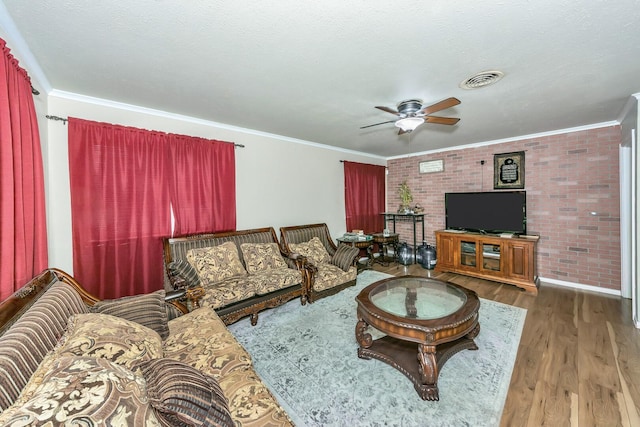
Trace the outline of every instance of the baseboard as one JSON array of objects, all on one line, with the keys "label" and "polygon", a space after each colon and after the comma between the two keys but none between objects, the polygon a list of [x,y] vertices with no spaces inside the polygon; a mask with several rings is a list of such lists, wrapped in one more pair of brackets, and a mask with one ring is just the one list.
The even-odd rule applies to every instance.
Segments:
[{"label": "baseboard", "polygon": [[571,282],[554,279],[540,277],[539,279],[541,283],[545,283],[557,285],[559,286],[588,291],[607,294],[609,295],[620,296],[622,295],[620,290],[609,289],[590,285],[587,285]]}]

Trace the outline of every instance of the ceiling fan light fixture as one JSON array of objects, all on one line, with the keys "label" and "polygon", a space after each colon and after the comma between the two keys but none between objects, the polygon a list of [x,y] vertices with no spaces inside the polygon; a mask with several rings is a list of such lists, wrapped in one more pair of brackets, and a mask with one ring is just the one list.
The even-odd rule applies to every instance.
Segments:
[{"label": "ceiling fan light fixture", "polygon": [[397,120],[394,125],[399,128],[404,132],[410,132],[416,129],[420,125],[425,122],[423,117],[407,117]]}]

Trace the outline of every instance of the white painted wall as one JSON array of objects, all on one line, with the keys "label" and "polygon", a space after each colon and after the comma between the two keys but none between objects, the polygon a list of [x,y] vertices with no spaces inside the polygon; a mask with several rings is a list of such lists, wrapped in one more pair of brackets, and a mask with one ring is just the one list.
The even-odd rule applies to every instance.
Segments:
[{"label": "white painted wall", "polygon": [[[237,229],[246,229],[273,226],[279,234],[279,227],[321,222],[326,222],[335,238],[345,233],[344,181],[342,160],[382,165],[386,165],[386,159],[276,136],[152,110],[65,93],[53,90],[49,97],[49,114],[65,118],[71,117],[214,139],[242,144],[246,148],[236,148],[236,161]],[[72,243],[67,134],[68,126],[58,121],[46,120],[43,115],[40,125],[47,128],[49,139],[44,155],[49,172],[47,178],[49,191],[47,203],[49,223],[49,263],[72,274]]]}]

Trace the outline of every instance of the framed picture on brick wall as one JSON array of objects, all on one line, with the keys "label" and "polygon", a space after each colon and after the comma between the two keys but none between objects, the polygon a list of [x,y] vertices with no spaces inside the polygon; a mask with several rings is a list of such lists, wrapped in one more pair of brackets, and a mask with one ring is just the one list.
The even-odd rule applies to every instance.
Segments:
[{"label": "framed picture on brick wall", "polygon": [[524,189],[525,183],[525,154],[524,150],[519,152],[505,153],[494,155],[494,189]]}]

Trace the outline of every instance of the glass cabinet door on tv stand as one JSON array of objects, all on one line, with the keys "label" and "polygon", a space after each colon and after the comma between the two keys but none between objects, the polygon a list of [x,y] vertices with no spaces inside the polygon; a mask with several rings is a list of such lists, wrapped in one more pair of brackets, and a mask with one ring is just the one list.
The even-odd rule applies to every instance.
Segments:
[{"label": "glass cabinet door on tv stand", "polygon": [[497,272],[502,271],[501,260],[501,245],[499,240],[487,240],[479,241],[462,239],[459,241],[460,249],[460,264],[461,268],[470,267],[474,269],[487,270]]},{"label": "glass cabinet door on tv stand", "polygon": [[481,268],[484,270],[488,270],[498,272],[502,271],[501,262],[501,244],[498,242],[482,242],[481,247],[482,251],[480,252],[481,260]]},{"label": "glass cabinet door on tv stand", "polygon": [[460,265],[475,268],[477,264],[477,258],[476,241],[459,240],[460,250]]}]

